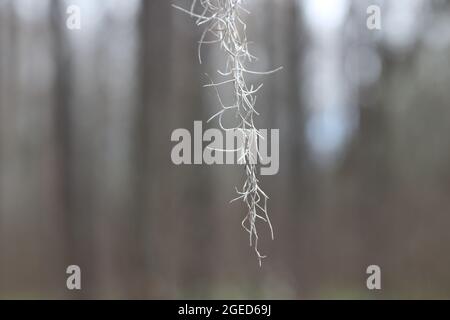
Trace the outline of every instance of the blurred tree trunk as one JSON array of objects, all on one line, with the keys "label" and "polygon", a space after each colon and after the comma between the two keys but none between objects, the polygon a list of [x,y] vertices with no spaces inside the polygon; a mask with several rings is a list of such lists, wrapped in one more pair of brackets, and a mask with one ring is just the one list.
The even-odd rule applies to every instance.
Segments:
[{"label": "blurred tree trunk", "polygon": [[164,241],[159,237],[165,221],[165,198],[168,194],[163,194],[165,172],[162,168],[167,165],[167,154],[162,147],[171,136],[164,136],[165,123],[167,123],[166,115],[170,112],[167,101],[167,93],[170,87],[170,57],[171,19],[171,6],[167,1],[161,0],[148,1],[142,0],[140,7],[138,21],[138,42],[139,48],[136,67],[138,83],[137,94],[137,106],[134,117],[133,162],[133,188],[134,192],[132,210],[133,220],[131,244],[132,251],[131,256],[132,265],[136,267],[134,279],[130,289],[134,296],[156,298],[165,290],[163,280],[160,276],[165,270],[164,260],[165,254]]},{"label": "blurred tree trunk", "polygon": [[[54,132],[56,159],[56,190],[59,203],[58,207],[63,227],[62,233],[65,238],[65,256],[66,266],[74,264],[79,265],[82,271],[82,282],[83,290],[71,293],[71,297],[86,298],[92,297],[95,286],[95,266],[92,242],[92,218],[86,204],[89,200],[83,196],[90,194],[89,183],[83,180],[85,176],[83,172],[84,168],[75,160],[80,159],[75,152],[75,129],[74,125],[72,103],[74,97],[73,90],[73,62],[71,50],[67,34],[65,7],[60,0],[52,0],[50,7],[51,29],[53,33],[53,45],[55,66],[54,89]],[[65,285],[65,270],[61,270],[63,276],[61,285]]]},{"label": "blurred tree trunk", "polygon": [[[176,281],[184,290],[179,293],[182,297],[191,298],[208,296],[215,289],[211,281],[213,270],[217,266],[220,253],[219,243],[215,250],[211,250],[218,230],[216,229],[219,210],[213,210],[212,205],[214,190],[219,190],[221,186],[220,180],[217,186],[212,184],[214,166],[197,165],[185,166],[175,166],[171,163],[172,170],[169,184],[177,186],[167,191],[172,195],[179,194],[172,209],[176,216],[165,220],[172,225],[171,231],[178,234],[170,236],[175,240],[173,252],[177,254],[177,265],[173,270],[176,274]],[[177,128],[187,128],[192,133],[194,121],[202,121],[206,131],[206,119],[210,117],[214,109],[216,100],[206,106],[205,100],[209,92],[201,86],[208,80],[200,76],[207,72],[213,74],[217,69],[216,61],[210,53],[214,45],[204,45],[201,52],[204,62],[201,66],[198,60],[198,43],[202,31],[205,26],[197,27],[194,20],[188,15],[171,8],[174,29],[171,38],[172,52],[170,69],[171,81],[168,91],[170,97],[168,104],[170,123],[163,130],[165,139],[169,139],[173,130]],[[165,161],[170,161],[170,148],[164,149],[167,154]],[[179,243],[183,243],[186,250],[179,250]],[[227,200],[221,199],[223,205]],[[186,178],[180,179],[181,175]]]},{"label": "blurred tree trunk", "polygon": [[2,51],[0,55],[0,294],[13,290],[15,286],[11,282],[10,270],[14,267],[10,263],[9,255],[11,245],[8,232],[9,205],[6,185],[10,182],[6,173],[8,169],[8,162],[7,153],[11,143],[9,139],[11,135],[8,132],[11,106],[15,103],[15,97],[14,93],[17,80],[17,76],[14,69],[18,59],[17,41],[18,35],[17,18],[13,3],[9,2],[0,12],[0,47]]},{"label": "blurred tree trunk", "polygon": [[[389,262],[384,259],[390,247],[389,239],[391,235],[389,225],[385,222],[390,221],[389,203],[393,191],[392,174],[393,170],[390,159],[390,142],[392,138],[389,123],[388,106],[382,98],[385,92],[386,78],[390,71],[389,65],[384,63],[383,72],[378,82],[373,85],[364,85],[357,80],[355,84],[355,92],[359,109],[359,125],[349,149],[342,168],[344,174],[348,175],[353,194],[351,216],[349,220],[354,224],[355,232],[356,249],[359,255],[356,266],[359,262],[358,270],[364,270],[368,266],[374,264],[385,266]],[[358,44],[357,49],[365,47],[376,52],[375,41],[375,33],[365,28],[360,28],[354,35],[354,42]],[[352,20],[353,26],[364,26],[366,22],[366,16],[359,13],[365,8],[364,4],[354,3],[353,8]],[[385,62],[389,60],[388,54],[379,49],[380,60]],[[365,70],[356,70],[358,76],[364,74]],[[361,291],[366,288],[361,281]],[[364,67],[358,62],[359,69]],[[363,58],[356,55],[357,59]]]},{"label": "blurred tree trunk", "polygon": [[303,78],[302,66],[304,51],[303,44],[307,41],[298,1],[293,0],[285,1],[273,1],[269,0],[267,6],[267,20],[264,27],[268,36],[261,41],[267,41],[271,60],[271,67],[277,67],[282,64],[283,70],[274,75],[275,80],[267,79],[266,82],[273,83],[270,87],[266,85],[263,90],[268,90],[268,113],[263,117],[269,119],[269,128],[280,128],[280,173],[274,177],[265,177],[265,180],[272,180],[279,181],[277,187],[268,186],[273,190],[269,194],[277,194],[269,200],[269,204],[272,209],[273,219],[276,223],[276,241],[282,242],[283,251],[275,254],[280,256],[288,267],[290,275],[296,282],[292,287],[305,289],[309,278],[307,269],[308,243],[310,224],[312,196],[314,195],[311,173],[312,175],[305,138],[306,113],[302,89]]}]

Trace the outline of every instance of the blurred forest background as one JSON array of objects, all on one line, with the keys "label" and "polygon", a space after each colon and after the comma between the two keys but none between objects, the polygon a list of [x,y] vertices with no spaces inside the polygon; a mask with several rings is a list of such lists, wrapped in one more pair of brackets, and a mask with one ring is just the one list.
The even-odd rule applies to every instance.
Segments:
[{"label": "blurred forest background", "polygon": [[[273,299],[348,298],[450,298],[450,1],[438,0],[246,0],[248,32],[254,54],[260,58],[253,69],[265,70],[284,65],[282,72],[253,79],[266,83],[258,98],[259,128],[280,128],[280,174],[261,178],[262,188],[270,195],[269,208],[275,231],[275,241],[269,241],[269,230],[260,230],[262,252],[268,255],[261,269],[240,223],[246,210],[241,202],[229,204],[242,180],[242,168],[235,166],[174,166],[170,159],[172,131],[177,128],[192,129],[194,120],[206,120],[218,110],[215,92],[201,87],[209,81],[205,73],[214,74],[222,65],[219,52],[211,46],[204,49],[204,65],[199,65],[196,46],[202,32],[190,17],[170,7],[172,3],[189,8],[190,1],[146,0],[0,0],[0,298],[269,298]],[[66,266],[75,264],[82,268],[82,291],[73,292],[66,290]],[[366,268],[374,263],[382,268],[382,291],[374,292],[366,290]],[[373,3],[382,8],[382,31],[370,31],[366,26],[366,8]],[[82,11],[82,30],[71,31],[66,28],[66,9],[69,4],[79,5]]]}]

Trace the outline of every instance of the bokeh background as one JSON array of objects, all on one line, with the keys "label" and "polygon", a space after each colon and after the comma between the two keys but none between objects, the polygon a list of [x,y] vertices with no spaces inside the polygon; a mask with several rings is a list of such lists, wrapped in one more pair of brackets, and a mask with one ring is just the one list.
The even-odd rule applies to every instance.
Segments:
[{"label": "bokeh background", "polygon": [[[0,298],[144,298],[268,298],[272,299],[361,298],[450,298],[450,1],[438,0],[246,0],[246,7],[253,13],[246,17],[253,53],[260,58],[253,68],[262,71],[283,65],[284,70],[274,75],[252,78],[266,83],[258,98],[259,128],[280,128],[280,174],[261,178],[262,187],[270,197],[269,207],[276,238],[270,242],[268,230],[260,229],[260,250],[268,256],[261,269],[240,223],[246,210],[242,203],[229,203],[242,181],[242,168],[235,166],[174,166],[170,160],[172,130],[179,128],[192,129],[194,120],[206,120],[218,110],[215,92],[202,87],[222,64],[219,52],[212,47],[204,47],[204,65],[198,65],[197,46],[201,31],[190,17],[171,8],[172,3],[189,8],[189,0],[141,0],[0,0]],[[66,266],[75,264],[82,268],[82,291],[73,292],[66,290]],[[373,3],[382,8],[382,31],[371,31],[366,28],[366,8]],[[72,32],[65,27],[68,4],[78,4],[82,11],[82,30]],[[374,263],[382,268],[382,291],[366,290],[366,268]]]}]

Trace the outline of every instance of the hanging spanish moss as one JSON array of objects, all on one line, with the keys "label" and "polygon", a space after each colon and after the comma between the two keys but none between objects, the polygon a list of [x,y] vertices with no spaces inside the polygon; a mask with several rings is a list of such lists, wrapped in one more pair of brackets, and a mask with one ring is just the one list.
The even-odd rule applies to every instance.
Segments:
[{"label": "hanging spanish moss", "polygon": [[[197,25],[204,28],[198,47],[198,58],[202,65],[202,45],[217,45],[225,57],[226,62],[222,70],[217,70],[218,76],[223,79],[216,82],[212,81],[204,87],[214,87],[221,109],[207,121],[217,120],[220,128],[225,131],[232,131],[239,134],[242,139],[242,145],[234,150],[216,150],[226,152],[236,152],[239,156],[239,163],[244,164],[245,175],[242,187],[236,189],[238,197],[231,201],[241,200],[246,205],[246,214],[242,221],[242,226],[249,234],[250,246],[254,248],[260,265],[265,256],[261,254],[258,248],[259,235],[257,229],[257,222],[261,221],[268,225],[272,240],[274,237],[273,228],[269,217],[267,203],[269,197],[261,188],[257,171],[258,163],[261,158],[258,145],[258,138],[262,138],[261,132],[256,127],[254,121],[259,114],[256,109],[257,94],[264,84],[254,85],[249,83],[246,77],[252,74],[260,75],[274,73],[282,68],[264,72],[251,70],[248,65],[255,61],[256,57],[251,54],[248,47],[249,43],[246,33],[247,26],[245,20],[249,12],[244,6],[244,0],[193,0],[191,7],[187,9],[174,5],[174,7],[188,14],[195,19]],[[221,97],[221,89],[227,86],[232,87],[232,101],[228,106]],[[231,112],[237,121],[235,126],[228,127],[223,124],[223,117]]]}]

